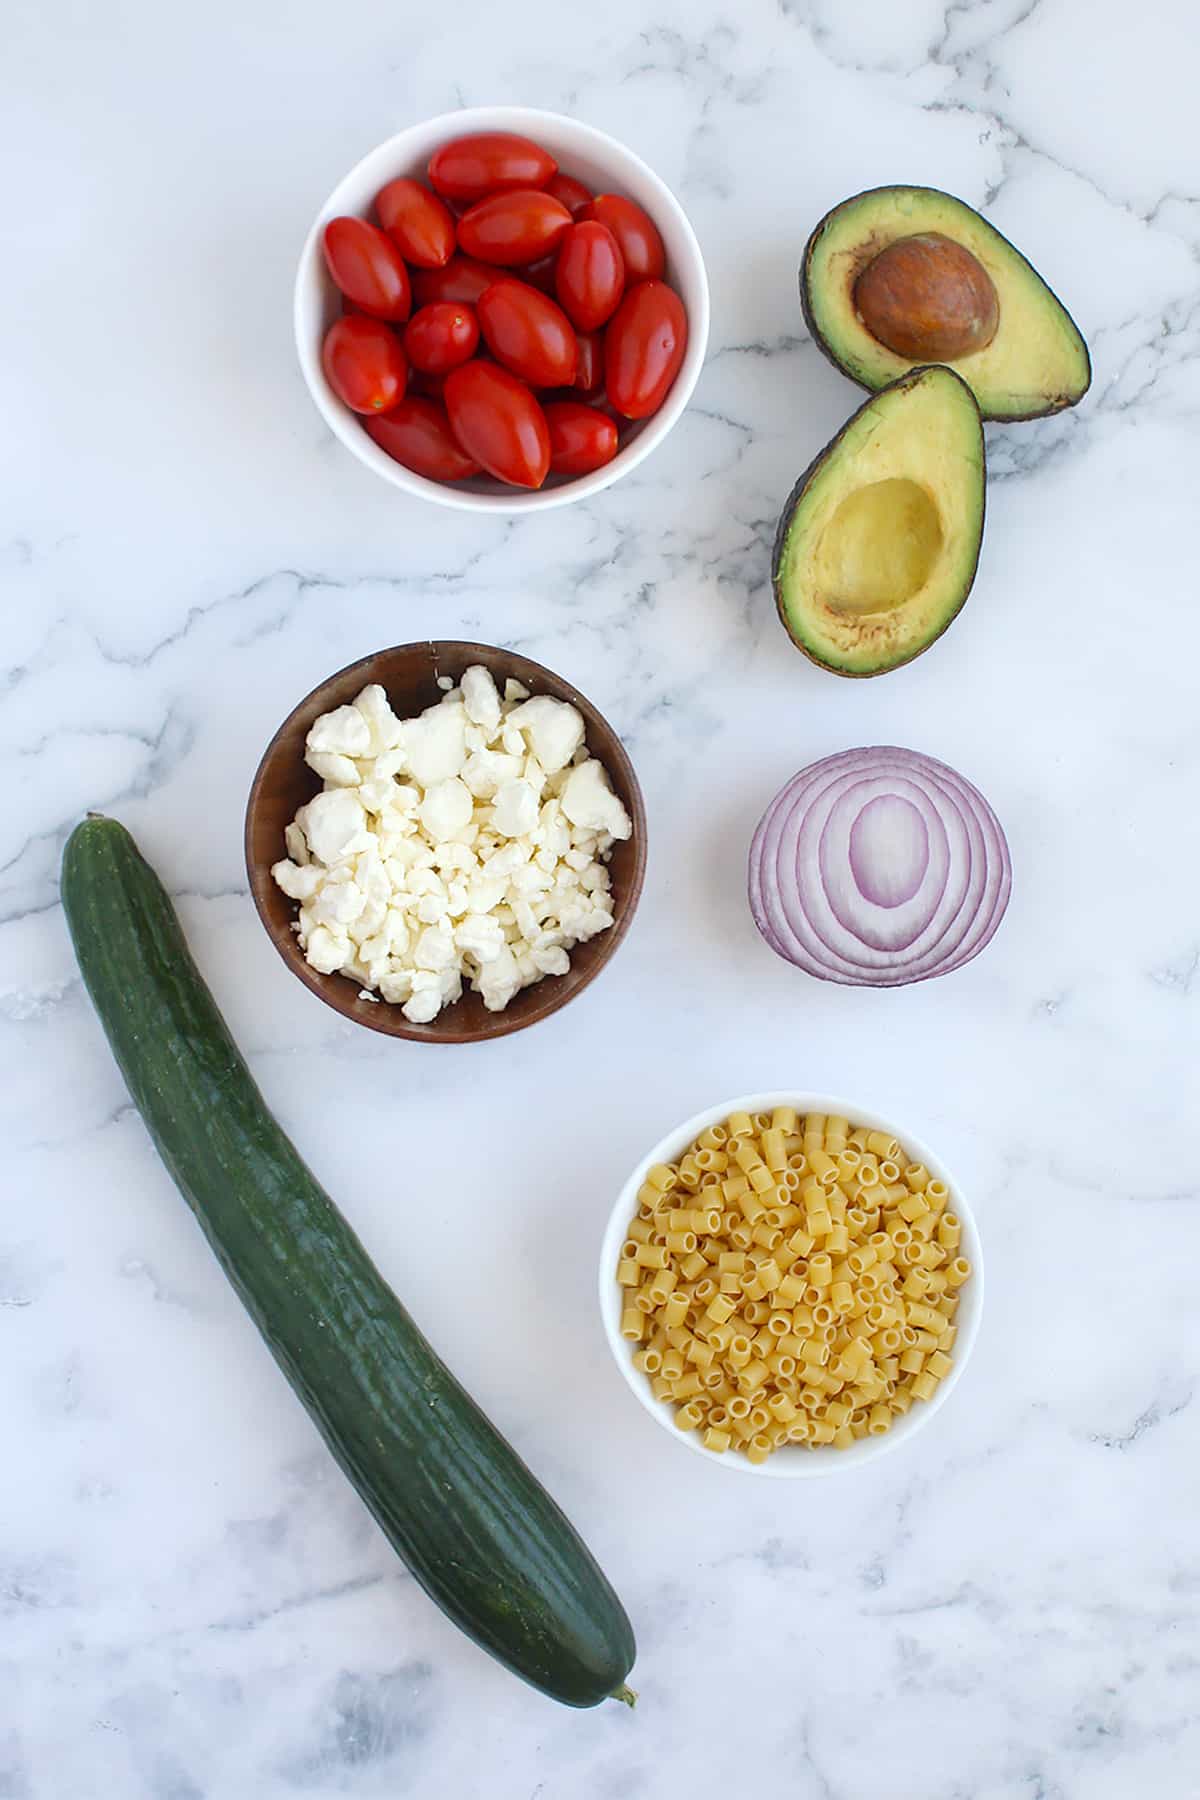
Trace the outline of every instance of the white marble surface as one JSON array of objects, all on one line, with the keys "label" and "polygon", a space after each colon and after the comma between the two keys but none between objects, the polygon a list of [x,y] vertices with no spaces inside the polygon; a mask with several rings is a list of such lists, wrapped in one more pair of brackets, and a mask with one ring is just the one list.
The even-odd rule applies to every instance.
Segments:
[{"label": "white marble surface", "polygon": [[[273,1800],[376,1795],[463,1800],[663,1800],[765,1790],[791,1800],[1190,1800],[1200,1791],[1197,1052],[1200,954],[1195,644],[1200,44],[1185,0],[833,4],[833,0],[608,0],[597,16],[549,4],[414,6],[57,4],[10,11],[3,64],[3,705],[0,1320],[0,1794],[7,1800]],[[266,1356],[132,1115],[75,971],[55,893],[63,835],[89,806],[126,820],[175,892],[197,952],[273,1104],[463,1378],[565,1502],[626,1600],[638,1631],[640,1708],[575,1715],[522,1688],[446,1625],[405,1577]],[[288,313],[294,257],[312,212],[342,170],[399,124],[456,104],[507,100],[567,109],[629,141],[680,193],[706,250],[715,304],[712,350],[692,410],[648,466],[594,503],[515,525],[413,506],[360,469],[320,426],[293,362]],[[637,927],[604,979],[558,1017],[494,1048],[434,1053],[347,1028],[286,974],[251,911],[239,853],[243,798],[258,752],[281,715],[328,670],[383,644],[433,634],[513,643],[578,681],[626,734],[646,791],[653,847]],[[969,1377],[926,1435],[852,1480],[759,1485],[682,1455],[633,1403],[607,1357],[592,1298],[597,1240],[616,1184],[668,1124],[723,1094],[789,1082],[862,1095],[936,1143],[969,1187],[989,1248],[989,1314]],[[780,634],[765,581],[773,522],[791,481],[858,399],[803,336],[794,265],[814,219],[848,192],[891,179],[934,183],[982,205],[1062,291],[1094,348],[1096,384],[1077,414],[995,432],[984,562],[969,608],[935,651],[882,682],[844,684],[807,666]],[[975,777],[1009,828],[1017,879],[1009,920],[982,959],[946,981],[880,994],[823,987],[785,969],[756,939],[742,895],[744,851],[757,813],[784,777],[813,756],[870,740],[915,745]]]}]

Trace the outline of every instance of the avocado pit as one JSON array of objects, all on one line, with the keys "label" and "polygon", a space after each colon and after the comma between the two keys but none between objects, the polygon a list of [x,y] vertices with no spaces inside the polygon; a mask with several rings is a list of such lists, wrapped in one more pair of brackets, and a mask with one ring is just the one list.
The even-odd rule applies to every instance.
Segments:
[{"label": "avocado pit", "polygon": [[898,355],[920,362],[950,362],[988,347],[999,325],[999,300],[994,282],[982,263],[967,248],[941,233],[927,232],[893,240],[866,265],[854,284],[854,305],[861,322],[878,342]]}]

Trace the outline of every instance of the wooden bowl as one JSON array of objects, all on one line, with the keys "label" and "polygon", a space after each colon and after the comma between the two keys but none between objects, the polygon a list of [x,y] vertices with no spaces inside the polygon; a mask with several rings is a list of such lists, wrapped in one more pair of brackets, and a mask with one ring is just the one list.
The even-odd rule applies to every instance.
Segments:
[{"label": "wooden bowl", "polygon": [[[617,734],[594,706],[569,683],[535,662],[501,648],[463,642],[422,642],[389,648],[347,666],[312,691],[283,722],[265,751],[250,789],[245,822],[245,855],[251,893],[261,919],[278,952],[296,976],[322,1000],[345,1017],[386,1035],[429,1043],[461,1044],[506,1036],[556,1012],[589,984],[614,954],[629,928],[643,885],[646,854],[645,810],[635,772]],[[285,856],[284,828],[323,785],[304,761],[305,738],[316,717],[353,700],[367,684],[380,684],[398,716],[411,717],[442,698],[438,676],[451,676],[456,683],[471,664],[486,666],[500,687],[512,676],[536,695],[545,695],[574,704],[585,718],[587,749],[601,761],[633,824],[632,837],[614,845],[610,863],[614,926],[570,950],[570,972],[523,988],[502,1012],[488,1012],[479,994],[470,989],[428,1024],[410,1024],[397,1004],[360,999],[358,982],[345,974],[321,974],[306,962],[292,927],[299,908],[272,880],[271,866]]]}]

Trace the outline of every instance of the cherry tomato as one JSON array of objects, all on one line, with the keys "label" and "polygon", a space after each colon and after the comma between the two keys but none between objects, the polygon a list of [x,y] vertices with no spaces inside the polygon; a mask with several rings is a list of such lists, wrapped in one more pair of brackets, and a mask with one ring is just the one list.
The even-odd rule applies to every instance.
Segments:
[{"label": "cherry tomato", "polygon": [[603,335],[600,331],[576,332],[577,352],[576,374],[574,387],[584,394],[591,395],[602,389],[604,378],[604,362]]},{"label": "cherry tomato", "polygon": [[366,314],[379,318],[395,321],[407,319],[412,304],[408,271],[396,247],[384,233],[367,221],[346,215],[330,221],[323,235],[323,249],[329,273],[341,292]]},{"label": "cherry tomato", "polygon": [[551,296],[555,294],[555,271],[557,259],[557,251],[551,253],[526,266],[516,268],[513,272],[517,277]]},{"label": "cherry tomato", "polygon": [[464,452],[454,436],[444,406],[432,399],[408,396],[388,414],[365,421],[365,428],[374,441],[391,457],[418,474],[437,481],[454,481],[479,472],[479,465]]},{"label": "cherry tomato", "polygon": [[484,132],[454,139],[435,152],[428,165],[430,180],[439,194],[452,201],[475,201],[486,195],[515,189],[540,188],[556,174],[557,164],[550,154],[530,139],[512,133]]},{"label": "cherry tomato", "polygon": [[616,239],[624,260],[626,281],[630,284],[641,280],[662,277],[665,269],[665,250],[661,236],[647,213],[633,202],[619,195],[602,194],[597,196],[582,216],[605,224]]},{"label": "cherry tomato", "polygon": [[498,362],[534,386],[570,386],[576,377],[577,342],[569,320],[553,300],[521,281],[504,277],[489,287],[478,303],[478,319],[486,343]]},{"label": "cherry tomato", "polygon": [[559,171],[544,185],[546,192],[562,202],[576,219],[592,201],[593,195],[585,185],[573,177]]},{"label": "cherry tomato", "polygon": [[647,280],[634,285],[626,293],[605,334],[605,365],[607,396],[616,411],[628,418],[639,419],[654,413],[663,402],[679,370],[686,349],[688,330],[686,311],[678,295],[661,280]]},{"label": "cherry tomato", "polygon": [[508,267],[534,262],[555,248],[572,221],[570,213],[562,203],[537,190],[527,188],[491,195],[472,206],[458,222],[459,247],[467,254],[483,261]]},{"label": "cherry tomato", "polygon": [[474,359],[448,374],[445,385],[445,403],[453,434],[467,454],[501,481],[525,488],[540,488],[548,471],[550,455],[549,432],[544,413],[530,389],[514,375],[498,365]]},{"label": "cherry tomato", "polygon": [[479,328],[474,311],[468,305],[449,302],[434,302],[419,309],[406,326],[403,339],[405,351],[411,366],[424,372],[442,374],[466,361],[475,353],[479,340]]},{"label": "cherry tomato", "polygon": [[586,474],[608,463],[616,453],[618,445],[617,426],[611,418],[592,407],[577,401],[567,400],[546,404],[545,413],[550,436],[551,469],[558,473],[570,475]]},{"label": "cherry tomato", "polygon": [[444,267],[434,270],[416,269],[412,275],[412,288],[415,302],[420,307],[440,300],[474,305],[484,290],[498,278],[496,268],[456,253]]},{"label": "cherry tomato", "polygon": [[407,378],[407,362],[398,337],[381,321],[358,313],[337,319],[325,336],[322,349],[322,362],[326,377],[334,391],[347,406],[360,413],[382,413],[397,405],[404,396]]},{"label": "cherry tomato", "polygon": [[623,257],[613,233],[599,221],[591,220],[571,225],[563,237],[556,262],[555,283],[558,300],[578,330],[594,330],[606,323],[615,311],[623,292],[625,279]]},{"label": "cherry tomato", "polygon": [[400,177],[387,184],[376,197],[375,208],[383,229],[409,264],[430,269],[440,268],[448,262],[455,248],[455,222],[444,202],[416,181]]}]

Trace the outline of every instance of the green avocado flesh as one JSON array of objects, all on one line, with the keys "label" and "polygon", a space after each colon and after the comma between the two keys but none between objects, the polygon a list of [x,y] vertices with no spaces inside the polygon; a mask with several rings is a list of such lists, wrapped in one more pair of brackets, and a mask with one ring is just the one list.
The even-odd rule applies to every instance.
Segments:
[{"label": "green avocado flesh", "polygon": [[866,402],[800,479],[781,515],[773,559],[773,584],[780,618],[795,644],[817,663],[837,673],[856,676],[878,675],[915,658],[947,628],[967,598],[975,575],[984,522],[985,462],[980,414],[970,388],[948,367],[932,366],[914,370]]},{"label": "green avocado flesh", "polygon": [[996,334],[986,346],[953,359],[953,368],[972,387],[984,419],[1015,420],[1043,417],[1075,404],[1090,386],[1091,372],[1087,346],[1069,314],[1033,267],[1000,233],[964,202],[937,190],[917,187],[886,187],[865,192],[837,206],[818,224],[806,247],[799,281],[805,319],[818,345],[842,371],[865,388],[879,390],[915,365],[871,335],[855,306],[854,289],[860,275],[881,251],[898,240],[938,233],[969,250],[991,278],[1000,307]]}]

